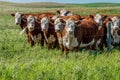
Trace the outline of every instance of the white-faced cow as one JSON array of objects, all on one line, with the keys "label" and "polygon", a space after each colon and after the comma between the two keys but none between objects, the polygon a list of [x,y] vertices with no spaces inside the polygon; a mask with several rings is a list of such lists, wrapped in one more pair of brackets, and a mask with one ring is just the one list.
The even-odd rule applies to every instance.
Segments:
[{"label": "white-faced cow", "polygon": [[112,22],[111,27],[111,33],[113,40],[113,44],[115,45],[120,44],[120,20],[117,16],[113,16],[115,17],[111,18]]},{"label": "white-faced cow", "polygon": [[41,20],[41,28],[44,34],[45,40],[48,47],[49,48],[50,48],[54,49],[57,45],[58,41],[57,42],[57,37],[55,32],[54,25],[50,23],[50,18],[46,17],[43,17]]},{"label": "white-faced cow", "polygon": [[61,16],[70,16],[74,14],[70,11],[67,11],[64,9],[60,10],[57,10],[57,13]]},{"label": "white-faced cow", "polygon": [[[61,42],[62,49],[64,49],[61,51],[65,51],[66,55],[70,49],[71,50],[77,51],[79,48],[80,47],[85,47],[90,46],[91,48],[95,48],[95,44],[96,42],[95,37],[98,30],[98,27],[95,21],[92,19],[91,18],[82,20],[77,22],[70,18],[71,19],[69,19],[65,21],[65,25],[63,29],[61,37],[59,41],[60,41],[59,43]],[[62,22],[61,25],[63,25]],[[58,21],[59,23],[59,20]]]}]

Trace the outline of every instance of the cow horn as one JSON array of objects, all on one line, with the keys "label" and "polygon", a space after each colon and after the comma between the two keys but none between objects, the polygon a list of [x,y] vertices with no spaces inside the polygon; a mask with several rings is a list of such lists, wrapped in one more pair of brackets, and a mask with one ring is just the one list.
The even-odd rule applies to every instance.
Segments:
[{"label": "cow horn", "polygon": [[27,27],[23,29],[19,34],[21,35],[26,32],[26,29]]}]

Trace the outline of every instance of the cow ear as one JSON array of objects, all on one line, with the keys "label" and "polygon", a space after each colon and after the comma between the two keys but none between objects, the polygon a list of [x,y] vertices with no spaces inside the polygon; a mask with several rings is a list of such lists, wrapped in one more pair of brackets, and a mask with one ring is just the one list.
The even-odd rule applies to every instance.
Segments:
[{"label": "cow ear", "polygon": [[12,14],[10,15],[14,17],[16,15],[14,13],[10,13]]},{"label": "cow ear", "polygon": [[21,19],[25,22],[27,22],[27,19],[25,18]]},{"label": "cow ear", "polygon": [[54,25],[54,22],[53,21],[49,21],[50,24]]},{"label": "cow ear", "polygon": [[76,23],[74,24],[79,25],[80,24],[82,20],[79,20],[74,22]]},{"label": "cow ear", "polygon": [[57,13],[60,14],[60,10],[57,10]]},{"label": "cow ear", "polygon": [[94,19],[94,16],[93,15],[89,15],[90,18]]},{"label": "cow ear", "polygon": [[67,15],[69,13],[71,13],[71,11],[67,11],[66,14]]},{"label": "cow ear", "polygon": [[60,20],[62,23],[66,23],[66,21],[64,19],[60,18]]},{"label": "cow ear", "polygon": [[104,21],[108,16],[106,15],[104,15],[102,20]]}]

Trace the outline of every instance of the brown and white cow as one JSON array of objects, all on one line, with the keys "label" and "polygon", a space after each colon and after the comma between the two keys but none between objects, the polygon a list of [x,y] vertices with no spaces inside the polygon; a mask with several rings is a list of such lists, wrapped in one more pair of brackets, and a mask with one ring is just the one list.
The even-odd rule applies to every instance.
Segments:
[{"label": "brown and white cow", "polygon": [[43,32],[42,32],[40,23],[36,20],[34,16],[30,15],[29,15],[27,19],[27,27],[24,28],[22,32],[21,30],[21,35],[27,28],[28,32],[28,35],[27,33],[28,42],[32,45],[30,46],[34,46],[35,43],[38,43],[39,44],[40,42],[42,47],[44,44],[44,37]]},{"label": "brown and white cow", "polygon": [[106,18],[108,17],[105,15],[96,14],[94,17],[94,19],[98,25],[98,31],[96,35],[96,41],[97,39],[96,48],[101,48],[99,49],[103,50],[103,46],[107,47],[107,41],[106,43],[107,37],[107,25],[110,20]]},{"label": "brown and white cow", "polygon": [[74,14],[70,11],[69,10],[67,11],[64,9],[60,9],[62,10],[57,10],[57,13],[61,16],[70,16]]},{"label": "brown and white cow", "polygon": [[116,45],[120,44],[120,18],[117,16],[115,16],[111,18],[112,22],[111,27],[111,33],[113,40],[113,44]]},{"label": "brown and white cow", "polygon": [[59,46],[63,52],[63,50],[64,50],[62,46],[63,46],[62,43],[62,32],[65,26],[65,21],[70,18],[74,20],[74,21],[78,21],[82,19],[81,16],[77,15],[74,15],[70,16],[53,16],[52,21],[53,19],[55,31],[56,32],[59,45]]},{"label": "brown and white cow", "polygon": [[[94,46],[95,48],[95,41],[96,43],[95,38],[96,34],[98,29],[98,27],[96,23],[93,19],[89,18],[90,19],[85,19],[79,22],[79,21],[77,22],[70,18],[71,19],[69,19],[65,21],[65,26],[61,22],[61,25],[59,20],[58,19],[59,25],[59,26],[62,25],[60,26],[64,26],[62,32],[62,34],[58,36],[61,36],[62,37],[59,37],[59,41],[62,51],[63,51],[67,54],[69,50],[73,50],[77,51],[79,48],[80,47],[85,47],[89,46],[93,48]],[[57,25],[56,27],[58,27]]]},{"label": "brown and white cow", "polygon": [[[58,42],[57,37],[55,31],[54,26],[51,22],[50,24],[50,18],[46,17],[43,17],[41,20],[41,28],[44,34],[45,40],[48,47],[48,48],[52,48],[53,49],[57,46]],[[51,15],[51,17],[52,17],[52,16]]]},{"label": "brown and white cow", "polygon": [[[51,16],[51,15],[55,15],[53,13],[39,13],[39,14],[22,14],[18,12],[16,14],[10,14],[15,17],[15,24],[20,25],[21,29],[23,30],[21,32],[20,34],[22,34],[23,32],[26,32],[27,35],[28,41],[31,44],[32,47],[34,44],[35,41],[34,41],[34,38],[30,37],[30,33],[32,33],[32,35],[35,35],[37,37],[38,34],[41,33],[42,39],[41,39],[41,44],[43,46],[44,45],[44,37],[43,37],[43,34],[41,33],[41,30],[39,29],[40,28],[40,26],[36,28],[36,25],[41,24],[39,22],[42,17],[44,17],[44,16]],[[28,24],[27,23],[29,22],[27,18],[30,17],[30,15],[37,19],[36,20],[33,20],[33,23],[35,23],[35,24],[30,24],[33,25],[33,27],[35,27],[35,29],[33,31],[30,31],[30,29],[28,30]],[[34,21],[36,21],[34,22]],[[32,26],[31,27],[32,28]],[[30,32],[29,31],[30,31]],[[28,34],[29,33],[29,34]],[[35,40],[36,40],[36,39]]]}]

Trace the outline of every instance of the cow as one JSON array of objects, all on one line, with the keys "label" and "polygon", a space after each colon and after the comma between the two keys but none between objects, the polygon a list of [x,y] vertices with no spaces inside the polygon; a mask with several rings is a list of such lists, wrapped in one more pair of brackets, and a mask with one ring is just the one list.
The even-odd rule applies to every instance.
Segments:
[{"label": "cow", "polygon": [[21,35],[25,30],[26,32],[26,28],[28,31],[28,35],[27,33],[28,42],[32,45],[30,46],[34,46],[35,43],[39,44],[40,43],[42,47],[44,44],[44,37],[43,32],[42,32],[40,23],[38,22],[34,16],[30,15],[27,17],[27,27],[24,28],[22,32],[21,30]]},{"label": "cow", "polygon": [[[43,32],[42,34],[41,32],[41,30],[35,28],[35,30],[31,31],[30,33],[29,31],[27,25],[27,18],[31,15],[35,17],[37,19],[34,21],[37,21],[33,23],[35,23],[35,26],[39,24],[37,23],[41,24],[39,23],[41,18],[45,16],[50,16],[55,14],[51,13],[45,13],[31,14],[23,14],[18,12],[15,14],[10,14],[15,17],[15,24],[20,25],[20,26],[22,30],[20,34],[22,34],[24,31],[27,35],[28,42],[31,44],[32,47],[34,44],[34,39],[30,37],[30,34],[32,32],[33,35],[36,35],[36,38],[39,33],[41,33],[41,37],[42,35],[42,37],[41,41],[42,39],[41,43],[42,47],[44,44],[43,40],[44,42]],[[37,28],[39,28],[38,26]],[[29,33],[29,34],[28,35],[28,33]]]},{"label": "cow", "polygon": [[[41,28],[44,34],[45,40],[47,45],[49,49],[53,49],[57,46],[58,42],[57,37],[55,32],[54,25],[50,23],[50,17],[46,17],[46,16],[42,18],[41,21]],[[51,17],[52,17],[52,16],[51,15]]]},{"label": "cow", "polygon": [[107,47],[107,41],[106,43],[107,37],[107,25],[110,20],[111,19],[108,19],[106,15],[104,15],[96,14],[94,17],[95,22],[98,24],[98,31],[96,35],[96,39],[97,41],[96,46],[97,50],[99,48],[101,50],[103,50],[103,46]]},{"label": "cow", "polygon": [[74,20],[74,21],[78,21],[82,19],[81,16],[77,15],[74,15],[70,16],[56,16],[58,17],[54,16],[53,16],[52,20],[55,30],[57,37],[59,46],[63,52],[64,48],[63,50],[62,40],[62,32],[64,28],[65,24],[65,21],[70,18]]},{"label": "cow", "polygon": [[67,11],[64,9],[60,10],[57,10],[57,13],[61,16],[70,16],[74,14],[70,11],[69,10]]},{"label": "cow", "polygon": [[62,24],[61,19],[58,19],[54,22],[56,23],[60,23],[55,26],[58,36],[58,39],[60,46],[62,50],[62,51],[66,53],[66,55],[68,54],[69,50],[76,51],[78,51],[79,47],[85,47],[90,46],[93,50],[94,48],[96,43],[94,42],[96,42],[95,39],[96,34],[98,30],[98,26],[96,22],[90,17],[90,18],[85,19],[77,21],[74,21],[74,20],[70,18],[63,22],[65,23],[63,23]]},{"label": "cow", "polygon": [[113,39],[113,43],[112,41],[113,45],[115,45],[115,46],[119,44],[120,44],[120,18],[117,16],[115,16],[111,18],[112,22],[111,27],[111,34]]}]

